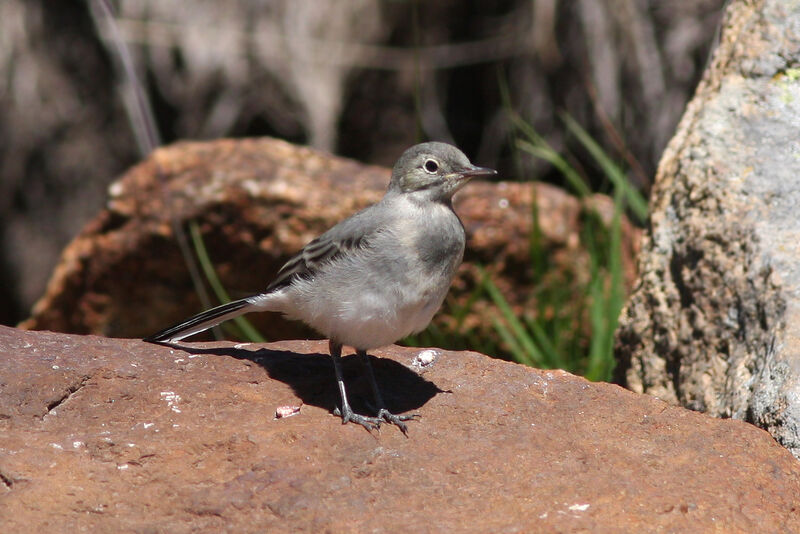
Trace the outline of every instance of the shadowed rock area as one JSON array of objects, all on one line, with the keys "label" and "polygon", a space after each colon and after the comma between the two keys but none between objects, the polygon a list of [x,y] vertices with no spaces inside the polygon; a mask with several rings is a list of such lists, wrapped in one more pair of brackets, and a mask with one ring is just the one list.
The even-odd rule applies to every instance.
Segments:
[{"label": "shadowed rock area", "polygon": [[[330,412],[338,398],[325,343],[296,341],[267,344],[196,343],[189,351],[128,340],[25,331],[0,326],[0,522],[5,532],[266,532],[754,532],[800,532],[800,464],[765,432],[741,421],[715,419],[607,384],[592,383],[560,371],[540,371],[469,352],[444,352],[426,368],[409,366],[420,350],[392,347],[373,353],[377,377],[392,411],[417,411],[422,419],[411,423],[408,439],[391,425],[372,435],[357,425],[343,426]],[[344,366],[354,401],[369,391],[356,358],[347,357]],[[301,406],[299,415],[276,420],[277,407]]]}]

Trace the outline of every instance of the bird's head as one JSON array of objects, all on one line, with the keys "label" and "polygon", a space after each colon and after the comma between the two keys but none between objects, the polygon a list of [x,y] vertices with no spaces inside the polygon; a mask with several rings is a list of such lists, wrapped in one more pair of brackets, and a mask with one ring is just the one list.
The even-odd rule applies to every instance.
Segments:
[{"label": "bird's head", "polygon": [[474,166],[459,149],[449,144],[438,142],[429,142],[413,146],[405,151],[394,166],[389,187],[389,192],[410,193],[418,192],[434,201],[447,201],[473,177],[496,175],[496,170]]}]

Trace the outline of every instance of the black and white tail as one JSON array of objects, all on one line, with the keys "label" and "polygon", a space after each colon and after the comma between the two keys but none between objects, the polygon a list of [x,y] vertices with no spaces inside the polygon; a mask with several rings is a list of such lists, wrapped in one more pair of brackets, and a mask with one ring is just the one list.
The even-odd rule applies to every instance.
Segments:
[{"label": "black and white tail", "polygon": [[145,338],[144,341],[153,342],[167,342],[178,341],[185,338],[213,327],[227,320],[257,309],[248,299],[242,299],[215,307],[194,316],[188,319]]}]

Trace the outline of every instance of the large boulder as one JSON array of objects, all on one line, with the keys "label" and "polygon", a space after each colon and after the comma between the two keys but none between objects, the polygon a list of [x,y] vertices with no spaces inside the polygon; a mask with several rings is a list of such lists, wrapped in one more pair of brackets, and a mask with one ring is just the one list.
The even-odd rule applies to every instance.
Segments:
[{"label": "large boulder", "polygon": [[[469,352],[446,352],[420,359],[418,349],[394,347],[372,352],[373,365],[390,410],[416,412],[422,417],[409,423],[409,437],[390,425],[374,433],[330,415],[339,398],[325,343],[304,341],[237,345],[221,342],[165,347],[137,341],[0,328],[0,521],[4,532],[572,532],[800,532],[800,464],[766,432],[741,421],[716,419],[608,384],[593,383],[561,371],[542,371]],[[346,356],[344,365],[351,398],[361,410],[370,390],[356,357]],[[299,406],[299,415],[276,419],[276,410]]]},{"label": "large boulder", "polygon": [[620,322],[617,351],[626,383],[634,390],[713,415],[748,420],[764,428],[800,458],[800,218],[797,211],[800,204],[800,73],[795,65],[800,53],[800,4],[775,0],[755,2],[735,1],[729,4],[718,50],[661,161],[651,203],[652,216],[639,263],[640,278]]}]

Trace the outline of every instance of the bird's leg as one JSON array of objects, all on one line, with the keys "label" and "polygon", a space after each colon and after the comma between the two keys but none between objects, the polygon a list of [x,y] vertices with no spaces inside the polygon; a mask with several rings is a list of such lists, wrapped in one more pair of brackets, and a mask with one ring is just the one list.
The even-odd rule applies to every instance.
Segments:
[{"label": "bird's leg", "polygon": [[403,421],[412,420],[418,418],[419,414],[397,415],[392,413],[387,410],[376,381],[373,369],[367,352],[363,350],[357,349],[357,353],[361,359],[366,370],[378,410],[377,419],[391,423],[399,427],[402,432],[407,435],[407,426]]},{"label": "bird's leg", "polygon": [[347,399],[341,364],[341,355],[342,345],[331,340],[329,343],[329,349],[332,360],[340,394],[342,407],[334,410],[334,414],[341,416],[343,425],[349,422],[358,423],[370,431],[374,429],[379,429],[383,419],[376,417],[369,417],[354,413],[349,404]]}]

